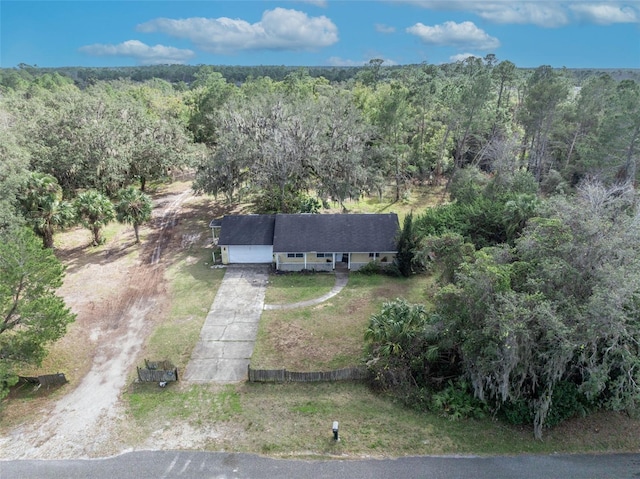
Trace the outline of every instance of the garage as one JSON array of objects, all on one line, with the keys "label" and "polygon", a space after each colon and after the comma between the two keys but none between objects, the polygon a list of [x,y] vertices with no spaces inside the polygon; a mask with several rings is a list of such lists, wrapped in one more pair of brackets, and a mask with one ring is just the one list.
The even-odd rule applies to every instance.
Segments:
[{"label": "garage", "polygon": [[214,242],[216,237],[216,228],[220,228],[219,236],[217,242],[221,250],[221,259],[223,264],[273,263],[273,239],[275,215],[226,215],[219,221],[212,221],[211,225],[213,232]]},{"label": "garage", "polygon": [[272,245],[228,245],[228,262],[232,264],[239,263],[271,263],[273,260],[273,249]]}]

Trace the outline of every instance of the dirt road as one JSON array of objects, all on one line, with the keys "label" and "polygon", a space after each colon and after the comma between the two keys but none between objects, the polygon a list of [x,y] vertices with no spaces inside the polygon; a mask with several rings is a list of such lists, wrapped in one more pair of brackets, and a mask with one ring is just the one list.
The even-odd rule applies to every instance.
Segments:
[{"label": "dirt road", "polygon": [[[137,262],[128,265],[126,255],[121,251],[107,251],[105,260],[69,269],[66,282],[75,287],[62,288],[61,292],[67,303],[77,314],[77,321],[90,330],[89,341],[96,344],[91,367],[74,389],[70,391],[52,407],[41,411],[36,421],[19,427],[0,438],[0,459],[42,459],[96,457],[121,452],[122,442],[119,432],[123,414],[120,398],[122,390],[132,378],[132,371],[156,315],[162,314],[165,303],[163,254],[170,245],[171,231],[177,220],[182,203],[191,196],[191,189],[185,186],[182,191],[165,195],[156,200],[152,231],[141,252]],[[80,289],[82,294],[70,294]],[[86,288],[77,288],[84,283]]]}]

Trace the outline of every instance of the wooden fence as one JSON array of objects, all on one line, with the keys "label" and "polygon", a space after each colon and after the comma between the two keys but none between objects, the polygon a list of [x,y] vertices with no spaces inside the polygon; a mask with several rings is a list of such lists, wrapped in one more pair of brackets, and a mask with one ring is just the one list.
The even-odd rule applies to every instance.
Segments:
[{"label": "wooden fence", "polygon": [[178,372],[176,367],[169,361],[150,361],[145,359],[145,368],[137,368],[138,377],[141,382],[169,382],[178,381]]},{"label": "wooden fence", "polygon": [[68,383],[64,373],[56,373],[58,374],[43,375],[35,377],[27,377],[19,376],[19,383],[26,384],[32,384],[38,387],[44,386],[47,388],[54,386],[59,386]]},{"label": "wooden fence", "polygon": [[295,372],[284,369],[269,370],[257,369],[252,369],[249,365],[248,372],[249,382],[323,382],[353,380],[361,380],[366,378],[368,374],[367,369],[363,367],[353,367],[330,371],[312,372]]}]

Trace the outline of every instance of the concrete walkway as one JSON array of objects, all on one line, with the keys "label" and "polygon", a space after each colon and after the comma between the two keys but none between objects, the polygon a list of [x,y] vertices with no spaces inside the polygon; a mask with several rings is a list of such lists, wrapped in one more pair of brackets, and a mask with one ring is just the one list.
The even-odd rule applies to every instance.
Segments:
[{"label": "concrete walkway", "polygon": [[184,375],[185,380],[194,382],[219,383],[241,382],[247,379],[248,366],[253,352],[260,318],[262,310],[292,309],[318,304],[331,298],[338,294],[348,282],[348,272],[335,272],[336,283],[330,292],[318,298],[297,303],[264,305],[264,300],[270,267],[266,265],[231,265],[226,268],[225,274],[201,331],[199,340],[194,349]]},{"label": "concrete walkway", "polygon": [[320,297],[313,299],[299,302],[286,304],[268,304],[264,305],[264,310],[278,310],[293,309],[315,305],[323,302],[337,295],[348,283],[348,272],[335,272],[336,281],[334,286],[330,292]]},{"label": "concrete walkway", "polygon": [[269,265],[229,265],[226,270],[224,277],[201,331],[200,337],[185,371],[185,380],[196,382],[238,382],[246,380],[249,362],[253,351],[268,280]]}]

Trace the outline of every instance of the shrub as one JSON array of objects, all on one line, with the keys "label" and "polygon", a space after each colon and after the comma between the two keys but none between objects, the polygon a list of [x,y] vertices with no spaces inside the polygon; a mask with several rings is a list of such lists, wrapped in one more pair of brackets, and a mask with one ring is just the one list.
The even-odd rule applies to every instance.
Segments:
[{"label": "shrub", "polygon": [[430,409],[452,420],[456,420],[466,418],[482,418],[486,416],[487,408],[486,404],[474,397],[469,385],[466,381],[462,380],[453,381],[449,380],[445,388],[440,391],[433,393],[430,402]]},{"label": "shrub", "polygon": [[[580,392],[577,386],[573,382],[567,381],[561,381],[555,385],[552,396],[552,402],[545,423],[545,427],[552,427],[559,424],[565,420],[578,416],[584,416],[594,405],[587,400],[585,395]],[[500,415],[506,421],[511,424],[518,425],[533,424],[534,420],[534,410],[525,399],[520,399],[515,401],[508,401],[501,406]]]}]

